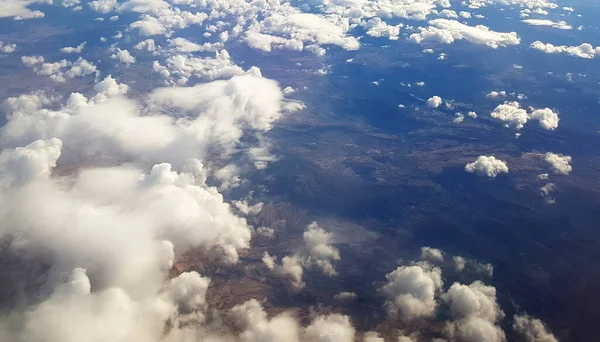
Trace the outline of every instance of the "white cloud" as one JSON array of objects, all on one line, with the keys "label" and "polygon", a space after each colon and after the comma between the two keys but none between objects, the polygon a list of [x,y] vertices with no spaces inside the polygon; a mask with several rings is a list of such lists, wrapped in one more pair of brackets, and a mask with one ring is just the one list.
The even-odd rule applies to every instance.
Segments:
[{"label": "white cloud", "polygon": [[447,293],[443,294],[442,299],[449,305],[453,318],[461,319],[475,315],[488,321],[495,322],[502,318],[503,314],[496,301],[496,292],[495,288],[491,286],[487,286],[480,281],[476,281],[470,285],[466,285],[455,283],[451,286]]},{"label": "white cloud", "polygon": [[[530,120],[537,120],[542,128],[549,130],[553,130],[558,127],[559,119],[558,114],[549,108],[539,109],[535,109],[531,108],[532,111],[529,115],[526,110],[520,107],[520,104],[516,101],[507,101],[499,105],[492,111],[491,116],[496,119],[504,122],[507,127],[513,127],[520,130]],[[520,99],[526,98],[526,95],[513,93],[508,94],[504,91],[493,91],[486,96],[489,98],[505,97],[509,95],[514,96]]]},{"label": "white cloud", "polygon": [[154,52],[157,48],[157,46],[154,40],[155,39],[146,39],[142,41],[141,41],[134,46],[135,49],[138,50],[145,50],[149,52]]},{"label": "white cloud", "polygon": [[330,342],[334,341],[341,342],[354,342],[355,330],[350,321],[348,316],[337,314],[332,314],[330,315],[317,317],[305,330],[306,340],[312,342]]},{"label": "white cloud", "polygon": [[347,50],[357,50],[360,45],[357,38],[346,35],[350,28],[349,24],[342,21],[332,22],[324,17],[310,13],[303,13],[297,10],[290,9],[287,13],[274,13],[258,23],[250,26],[246,34],[246,41],[251,47],[270,52],[273,47],[295,50],[302,50],[311,44],[321,45],[326,44],[337,45]]},{"label": "white cloud", "polygon": [[98,72],[96,66],[90,62],[80,57],[76,61],[72,62],[64,59],[58,62],[50,63],[46,62],[42,56],[22,56],[21,60],[24,66],[32,69],[37,75],[44,76],[49,76],[52,81],[62,83],[69,79],[95,74]]},{"label": "white cloud", "polygon": [[308,251],[308,258],[307,262],[318,266],[327,276],[335,276],[337,273],[334,268],[332,262],[340,260],[339,250],[331,245],[332,234],[327,232],[316,223],[318,222],[312,222],[307,228],[303,235],[304,240]]},{"label": "white cloud", "polygon": [[392,272],[386,275],[387,283],[380,289],[386,298],[385,307],[389,315],[398,317],[403,320],[410,320],[425,317],[429,317],[433,315],[437,305],[435,298],[436,294],[442,287],[441,270],[427,263],[420,263],[410,266],[401,266]]},{"label": "white cloud", "polygon": [[378,17],[374,17],[365,22],[362,26],[367,30],[367,35],[374,37],[387,37],[391,40],[398,40],[400,32],[401,24],[395,25],[390,25]]},{"label": "white cloud", "polygon": [[524,337],[526,342],[558,342],[557,338],[549,331],[542,321],[536,318],[531,317],[527,315],[515,315],[514,318],[513,329],[519,334]]},{"label": "white cloud", "polygon": [[475,272],[485,275],[492,278],[493,274],[494,268],[492,264],[487,263],[483,263],[473,260],[469,260],[469,263]]},{"label": "white cloud", "polygon": [[168,37],[172,35],[175,30],[181,30],[193,25],[201,25],[208,17],[205,13],[199,12],[194,13],[174,7],[168,7],[168,3],[163,6],[135,7],[127,7],[133,2],[126,2],[119,7],[117,11],[131,11],[140,13],[144,13],[139,20],[134,22],[129,25],[129,30],[138,30],[141,36],[163,35]]},{"label": "white cloud", "polygon": [[590,43],[584,43],[578,46],[563,46],[553,45],[549,43],[544,43],[540,41],[536,41],[531,43],[530,47],[537,50],[550,54],[566,54],[577,57],[581,58],[590,59],[594,58],[598,54],[600,54],[600,46],[594,48]]},{"label": "white cloud", "polygon": [[549,204],[553,204],[555,201],[551,196],[552,192],[554,192],[555,188],[556,188],[554,183],[549,183],[539,188],[540,192],[540,193],[545,199]]},{"label": "white cloud", "polygon": [[443,300],[450,308],[454,321],[448,323],[445,330],[447,335],[454,340],[461,341],[478,341],[501,342],[505,341],[505,335],[501,328],[496,323],[504,317],[504,313],[500,310],[496,300],[496,289],[491,286],[487,286],[480,281],[476,281],[470,285],[466,285],[455,283],[451,286],[447,293],[441,295]]},{"label": "white cloud", "polygon": [[526,19],[521,21],[528,24],[528,25],[537,26],[547,26],[560,29],[563,30],[571,30],[572,26],[568,25],[565,21],[554,21],[546,19]]},{"label": "white cloud", "polygon": [[462,113],[456,113],[454,118],[453,121],[454,123],[458,124],[463,122],[465,117],[464,116]]},{"label": "white cloud", "polygon": [[483,156],[479,156],[475,162],[469,163],[465,166],[465,170],[470,173],[474,173],[492,178],[495,178],[498,174],[503,173],[508,173],[509,169],[504,161],[497,159],[493,156],[485,156],[481,155]]},{"label": "white cloud", "polygon": [[468,114],[468,116],[475,119],[476,117],[477,119],[477,113],[473,111],[469,111]]},{"label": "white cloud", "polygon": [[27,7],[33,4],[37,4],[52,3],[52,0],[5,0],[0,3],[0,18],[14,17],[15,20],[20,20],[29,19],[40,18],[44,17],[44,13],[38,10],[32,10]]},{"label": "white cloud", "polygon": [[352,301],[356,299],[357,297],[356,293],[352,292],[340,292],[334,296],[334,299],[340,301]]},{"label": "white cloud", "polygon": [[455,269],[460,272],[460,271],[464,270],[464,269],[466,265],[466,259],[460,256],[455,256],[454,255],[453,260],[455,267]]},{"label": "white cloud", "polygon": [[520,42],[518,35],[514,32],[505,33],[492,31],[487,27],[482,25],[470,26],[459,22],[455,20],[443,19],[435,19],[428,22],[430,27],[419,27],[420,32],[411,34],[410,40],[417,43],[421,43],[431,41],[441,43],[450,44],[457,40],[465,40],[474,44],[480,44],[488,46],[492,48],[505,47],[509,45],[518,45]]},{"label": "white cloud", "polygon": [[528,121],[529,117],[525,109],[520,108],[520,104],[515,101],[509,101],[502,104],[498,105],[491,113],[492,118],[505,122],[507,126],[511,126],[517,129],[523,128],[525,123]]},{"label": "white cloud", "polygon": [[296,255],[292,256],[286,256],[282,258],[280,266],[276,266],[273,270],[276,274],[280,276],[289,280],[294,288],[303,288],[305,285],[303,281],[303,268],[300,257]]},{"label": "white cloud", "polygon": [[558,127],[559,119],[558,114],[549,108],[545,108],[543,109],[537,109],[532,112],[530,116],[531,120],[538,120],[541,127],[547,130],[553,130]]},{"label": "white cloud", "polygon": [[554,173],[562,175],[567,175],[572,171],[572,167],[570,164],[573,159],[569,156],[560,154],[556,154],[552,152],[548,152],[545,156],[545,161],[549,163],[553,169]]},{"label": "white cloud", "polygon": [[203,51],[216,51],[223,48],[223,44],[217,43],[218,44],[205,43],[201,45],[190,41],[184,38],[178,37],[169,41],[169,44],[173,47],[179,52],[187,53]]},{"label": "white cloud", "polygon": [[505,97],[507,96],[507,92],[505,91],[492,91],[486,95],[488,98],[492,98],[492,99],[500,97]]},{"label": "white cloud", "polygon": [[69,54],[74,53],[81,53],[83,50],[86,44],[86,40],[76,47],[64,47],[60,49],[60,52]]},{"label": "white cloud", "polygon": [[437,96],[433,96],[428,99],[427,102],[428,107],[433,108],[438,108],[442,103],[442,101],[441,97]]},{"label": "white cloud", "polygon": [[375,1],[330,2],[330,1],[319,0],[314,2],[317,5],[322,6],[324,12],[346,17],[357,20],[361,18],[371,18],[379,15],[387,17],[392,17],[416,20],[425,20],[428,15],[435,14],[436,7],[448,8],[452,5],[446,0],[433,0],[401,1],[403,2],[385,0]]},{"label": "white cloud", "polygon": [[484,7],[488,5],[518,6],[523,7],[539,10],[546,8],[553,9],[559,6],[551,0],[469,0],[469,8],[477,8]]},{"label": "white cloud", "polygon": [[259,227],[258,229],[257,227],[256,233],[261,236],[267,238],[273,238],[275,235],[275,231],[273,228],[269,227]]},{"label": "white cloud", "polygon": [[384,338],[380,337],[379,333],[372,331],[370,331],[365,333],[364,332],[362,342],[385,342]]},{"label": "white cloud", "polygon": [[[62,279],[62,274],[70,274],[69,281],[45,284],[53,295],[27,309],[21,329],[14,329],[11,340],[47,342],[79,340],[115,340],[141,341],[177,340],[185,333],[180,322],[202,322],[206,306],[205,295],[209,280],[195,273],[185,273],[165,283],[174,258],[190,248],[198,249],[217,262],[233,263],[238,261],[239,251],[248,247],[252,230],[244,218],[238,217],[216,188],[205,184],[211,172],[201,162],[210,150],[227,163],[229,152],[237,148],[242,135],[268,130],[279,117],[283,96],[276,82],[262,78],[258,71],[226,80],[202,84],[192,88],[174,88],[156,89],[140,101],[125,97],[128,87],[109,77],[93,86],[97,94],[89,97],[73,92],[63,104],[59,99],[35,93],[7,99],[1,106],[9,121],[0,131],[0,201],[1,237],[18,236],[8,248],[17,255],[42,259],[51,266],[49,279]],[[302,267],[298,260],[283,258],[281,269],[301,284]],[[40,70],[53,69],[44,65],[43,57],[23,58],[24,63]],[[71,69],[60,67],[65,77],[79,73],[74,68],[76,63],[67,63]],[[59,169],[64,165],[78,165],[76,173]],[[181,113],[179,121],[169,115],[174,109]],[[169,322],[172,329],[164,331],[164,322]]]},{"label": "white cloud", "polygon": [[245,215],[256,215],[260,213],[265,203],[261,202],[257,203],[254,205],[249,205],[247,201],[245,200],[235,200],[237,201],[233,201],[233,205],[242,213]]},{"label": "white cloud", "polygon": [[99,13],[105,14],[110,12],[114,10],[117,5],[117,0],[96,0],[92,1],[88,4],[91,9]]},{"label": "white cloud", "polygon": [[457,19],[458,17],[457,13],[453,10],[447,9],[443,9],[438,13],[438,17],[445,18],[450,18]]},{"label": "white cloud", "polygon": [[276,257],[271,256],[268,252],[265,251],[263,256],[261,260],[262,260],[265,265],[269,270],[273,270],[275,268],[276,264]]},{"label": "white cloud", "polygon": [[6,53],[4,54],[12,53],[16,50],[17,46],[16,44],[7,44],[0,41],[0,53]]},{"label": "white cloud", "polygon": [[474,272],[482,274],[492,278],[493,275],[493,265],[488,263],[488,264],[477,261],[472,259],[468,259],[460,256],[454,256],[453,261],[456,271],[461,272],[466,268],[471,270]]},{"label": "white cloud", "polygon": [[[194,57],[183,55],[176,55],[168,57],[166,61],[167,65],[163,67],[157,60],[153,64],[153,69],[167,79],[171,84],[174,83],[174,77],[178,77],[177,84],[184,85],[191,76],[209,79],[210,80],[220,78],[229,78],[236,75],[240,75],[244,73],[243,69],[233,63],[229,54],[226,50],[215,52],[215,58],[205,57]],[[250,72],[255,74],[257,69],[251,69]]]},{"label": "white cloud", "polygon": [[[299,342],[300,327],[296,319],[287,313],[280,314],[270,319],[267,316],[260,303],[256,299],[252,299],[244,303],[233,307],[230,311],[228,316],[234,321],[241,331],[237,339],[241,342],[277,342],[282,341]],[[220,341],[222,338],[215,338],[209,340]]]},{"label": "white cloud", "polygon": [[284,312],[270,318],[257,300],[251,299],[230,309],[228,315],[228,321],[231,321],[239,333],[236,339],[229,339],[223,336],[206,339],[210,341],[268,342],[278,342],[282,341],[289,342],[328,342],[332,341],[349,342],[354,342],[355,330],[350,321],[348,316],[338,314],[322,315],[315,317],[309,326],[302,328],[295,317],[288,312]]},{"label": "white cloud", "polygon": [[442,251],[438,249],[425,246],[421,248],[421,259],[424,260],[435,262],[440,262],[440,263],[444,262],[444,256]]},{"label": "white cloud", "polygon": [[124,49],[117,48],[117,51],[110,57],[113,59],[118,59],[120,62],[128,65],[136,62],[136,59],[130,54],[128,50]]}]

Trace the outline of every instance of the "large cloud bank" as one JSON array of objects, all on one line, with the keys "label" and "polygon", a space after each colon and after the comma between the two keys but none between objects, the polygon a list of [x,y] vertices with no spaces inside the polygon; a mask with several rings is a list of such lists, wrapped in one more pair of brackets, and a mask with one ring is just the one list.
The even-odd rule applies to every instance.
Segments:
[{"label": "large cloud bank", "polygon": [[[226,264],[239,262],[238,252],[249,247],[251,228],[244,218],[237,216],[216,188],[206,182],[233,151],[240,152],[238,144],[243,135],[268,131],[280,116],[283,95],[276,82],[262,77],[256,68],[247,73],[225,80],[184,88],[157,88],[141,101],[126,97],[128,87],[109,77],[95,85],[95,94],[89,97],[73,92],[64,103],[42,93],[33,93],[7,99],[0,108],[6,114],[7,123],[0,131],[0,141],[4,150],[0,155],[1,220],[0,236],[8,242],[7,251],[20,257],[49,264],[45,284],[51,294],[23,312],[21,327],[13,327],[11,318],[0,323],[19,341],[136,341],[183,340],[178,335],[187,321],[204,322],[205,294],[210,280],[196,273],[184,273],[164,283],[177,255],[191,248],[201,251],[210,259]],[[219,152],[217,160],[208,160],[209,152]],[[177,118],[168,114],[175,110],[182,114]],[[170,323],[165,337],[165,321]]]}]

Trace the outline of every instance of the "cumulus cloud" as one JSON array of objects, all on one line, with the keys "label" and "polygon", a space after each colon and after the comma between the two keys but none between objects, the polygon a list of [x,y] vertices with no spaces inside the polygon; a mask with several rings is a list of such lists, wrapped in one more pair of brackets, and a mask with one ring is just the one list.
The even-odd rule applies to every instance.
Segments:
[{"label": "cumulus cloud", "polygon": [[573,159],[569,156],[558,154],[552,152],[548,152],[544,157],[545,161],[550,164],[554,172],[554,173],[562,175],[568,175],[572,171],[572,167],[570,164]]},{"label": "cumulus cloud", "polygon": [[571,30],[572,26],[568,25],[565,21],[554,21],[546,19],[526,19],[521,21],[528,24],[528,25],[537,26],[547,26],[564,30]]},{"label": "cumulus cloud", "polygon": [[[229,78],[236,75],[240,75],[244,73],[243,69],[233,63],[229,53],[225,50],[215,52],[215,58],[207,57],[195,57],[184,55],[174,55],[167,58],[166,62],[166,66],[161,65],[158,61],[154,61],[153,66],[153,70],[158,73],[163,77],[171,84],[185,85],[191,76],[212,80],[220,78]],[[259,73],[256,68],[249,70],[254,73]]]},{"label": "cumulus cloud", "polygon": [[141,36],[146,36],[163,35],[168,37],[172,35],[175,30],[181,30],[193,25],[200,25],[208,18],[207,14],[200,12],[192,12],[180,9],[176,7],[171,7],[165,2],[158,1],[153,3],[160,6],[151,6],[144,7],[140,1],[140,6],[134,6],[135,2],[128,2],[118,5],[113,5],[119,12],[129,11],[143,13],[140,20],[134,22],[129,25],[129,30],[137,30]]},{"label": "cumulus cloud", "polygon": [[458,124],[464,121],[465,116],[461,113],[459,112],[457,113],[456,113],[454,118],[453,121],[454,123]]},{"label": "cumulus cloud", "polygon": [[492,91],[486,95],[488,98],[492,98],[505,97],[507,96],[507,92],[505,91]]},{"label": "cumulus cloud", "polygon": [[348,316],[337,314],[332,314],[330,315],[317,317],[305,330],[306,341],[315,342],[328,342],[332,341],[347,342],[354,342],[355,330],[350,321]]},{"label": "cumulus cloud", "polygon": [[[277,342],[281,341],[292,342],[327,342],[331,341],[350,342],[354,342],[355,334],[355,330],[350,321],[348,316],[338,314],[322,315],[315,317],[309,325],[303,328],[295,317],[286,311],[271,318],[270,318],[257,300],[252,299],[244,303],[234,306],[228,313],[229,318],[240,332],[236,340],[242,342]],[[221,337],[209,340],[213,341],[230,341]]]},{"label": "cumulus cloud", "polygon": [[491,286],[487,286],[478,280],[470,285],[466,285],[455,283],[451,286],[447,293],[442,295],[442,300],[449,306],[452,316],[455,320],[448,323],[445,330],[447,335],[454,340],[459,341],[478,341],[501,342],[505,341],[505,335],[502,329],[497,325],[498,321],[504,317],[504,313],[500,309],[496,299],[496,289]]},{"label": "cumulus cloud", "polygon": [[444,260],[444,256],[442,251],[438,249],[425,246],[426,247],[421,247],[421,259],[434,262],[438,262],[442,263]]},{"label": "cumulus cloud", "polygon": [[120,61],[120,62],[128,65],[136,62],[136,59],[130,54],[128,50],[124,49],[117,48],[115,53],[111,56],[112,59],[116,59]]},{"label": "cumulus cloud", "polygon": [[442,101],[441,97],[437,96],[433,96],[428,99],[427,102],[428,107],[433,108],[438,108],[442,103]]},{"label": "cumulus cloud", "polygon": [[487,263],[483,263],[472,259],[468,259],[461,256],[454,256],[452,260],[453,260],[454,266],[456,271],[461,272],[466,268],[472,271],[489,277],[493,276],[493,271],[494,269],[492,264]]},{"label": "cumulus cloud", "polygon": [[234,206],[242,213],[245,215],[255,215],[259,214],[265,204],[262,202],[257,203],[253,205],[251,205],[245,200],[237,200],[233,202]]},{"label": "cumulus cloud", "polygon": [[346,35],[350,28],[349,24],[343,22],[332,22],[321,16],[311,13],[303,13],[294,9],[289,9],[287,14],[280,13],[273,14],[256,24],[250,26],[246,34],[246,42],[253,48],[269,51],[275,47],[293,50],[302,50],[308,46],[315,44],[319,45],[326,44],[337,45],[347,50],[357,50],[360,45],[357,38]]},{"label": "cumulus cloud", "polygon": [[474,173],[492,178],[494,178],[501,173],[508,173],[509,169],[504,161],[500,160],[493,156],[479,156],[474,162],[468,163],[465,167],[465,171],[470,173]]},{"label": "cumulus cloud", "polygon": [[420,32],[411,34],[409,39],[414,42],[418,43],[429,42],[434,42],[450,44],[457,40],[465,40],[471,43],[485,45],[492,48],[505,47],[511,45],[516,45],[520,44],[520,39],[515,32],[511,32],[505,33],[492,31],[487,27],[482,25],[472,26],[467,25],[455,20],[445,19],[435,19],[428,22],[430,27],[419,27]]},{"label": "cumulus cloud", "polygon": [[142,41],[141,41],[133,47],[137,50],[143,50],[156,54],[156,53],[159,48],[153,39],[146,39]]},{"label": "cumulus cloud", "polygon": [[76,47],[64,47],[60,49],[60,52],[65,53],[71,54],[72,53],[81,53],[83,50],[86,44],[86,40]]},{"label": "cumulus cloud", "polygon": [[37,4],[52,3],[52,1],[44,0],[6,0],[1,2],[0,3],[0,18],[8,18],[12,17],[16,20],[20,20],[40,18],[44,17],[46,15],[44,13],[38,10],[32,10],[28,8],[30,5]]},{"label": "cumulus cloud", "polygon": [[539,188],[541,194],[545,199],[548,204],[552,204],[556,201],[551,197],[550,197],[552,193],[555,189],[556,188],[554,183],[549,183]]},{"label": "cumulus cloud", "polygon": [[273,238],[275,235],[275,231],[273,228],[269,227],[259,227],[258,229],[257,227],[256,233],[261,236],[267,238]]},{"label": "cumulus cloud", "polygon": [[491,116],[496,119],[505,122],[509,126],[515,127],[516,129],[520,129],[524,127],[524,124],[528,121],[529,117],[526,110],[520,107],[519,103],[515,101],[509,101],[499,105],[492,111]]},{"label": "cumulus cloud", "polygon": [[353,292],[340,292],[334,296],[334,299],[340,301],[352,301],[356,299],[357,298],[357,294]]},{"label": "cumulus cloud", "polygon": [[510,96],[518,99],[521,100],[526,98],[526,95],[525,95],[521,93],[512,92],[508,93],[507,91],[504,90],[500,91],[492,91],[486,95],[488,99],[492,99],[505,98]]},{"label": "cumulus cloud", "polygon": [[[269,130],[280,116],[283,95],[277,83],[264,78],[257,70],[231,79],[201,84],[195,87],[156,89],[140,100],[127,98],[128,87],[109,76],[94,86],[95,95],[87,96],[73,92],[65,101],[37,92],[7,99],[0,107],[8,119],[0,131],[0,197],[2,226],[0,236],[8,242],[7,248],[19,256],[42,260],[50,265],[48,288],[52,290],[51,296],[28,309],[21,328],[13,329],[15,340],[47,342],[101,338],[109,340],[155,341],[182,333],[183,325],[178,324],[183,318],[201,322],[206,308],[205,295],[209,280],[195,273],[185,273],[165,283],[165,279],[177,256],[192,247],[219,262],[234,263],[239,260],[239,251],[249,246],[252,229],[215,188],[206,183],[212,171],[203,165],[210,152],[225,161],[244,135]],[[42,57],[23,57],[22,62],[43,75],[61,75],[66,78],[85,73],[83,60],[47,65]],[[286,257],[279,268],[300,285],[302,272],[301,260]],[[240,201],[236,207],[240,212],[252,214],[258,209]],[[169,115],[175,110],[181,114],[177,119]]]},{"label": "cumulus cloud", "polygon": [[514,322],[512,326],[515,331],[519,334],[524,337],[526,342],[559,342],[556,338],[539,319],[531,317],[527,315],[514,315]]},{"label": "cumulus cloud", "polygon": [[298,342],[301,329],[296,319],[287,313],[283,313],[270,319],[267,316],[260,303],[254,299],[252,299],[244,303],[233,307],[229,312],[229,316],[242,331],[238,336],[240,342],[272,342],[283,341]]},{"label": "cumulus cloud", "polygon": [[516,6],[525,7],[528,9],[540,10],[545,8],[550,9],[554,9],[559,6],[551,0],[469,0],[469,8],[477,8],[484,7],[488,5],[495,5]]},{"label": "cumulus cloud", "polygon": [[262,260],[265,265],[269,270],[273,270],[275,268],[276,264],[276,258],[272,256],[267,252],[265,251],[263,256],[261,260]]},{"label": "cumulus cloud", "polygon": [[379,334],[379,333],[372,331],[370,331],[363,334],[362,342],[385,342],[384,338],[382,338]]},{"label": "cumulus cloud", "polygon": [[400,32],[401,24],[395,25],[390,25],[385,22],[379,17],[374,17],[365,22],[362,26],[367,30],[367,35],[374,37],[387,37],[391,40],[398,40]]},{"label": "cumulus cloud", "polygon": [[178,37],[176,38],[172,39],[168,42],[176,51],[186,53],[205,51],[216,51],[223,48],[223,44],[219,43],[213,44],[207,42],[201,45],[190,41],[184,38]]},{"label": "cumulus cloud", "polygon": [[534,120],[538,120],[541,127],[547,130],[554,130],[558,127],[559,119],[558,114],[549,108],[545,108],[543,109],[536,109],[531,113],[530,118]]},{"label": "cumulus cloud", "polygon": [[[48,136],[57,137],[63,142],[61,159],[68,163],[81,161],[91,157],[110,160],[114,157],[146,161],[151,166],[154,161],[170,160],[179,168],[189,165],[189,171],[178,173],[171,170],[170,164],[161,164],[154,166],[149,174],[137,169],[119,169],[91,170],[81,175],[100,176],[104,171],[114,175],[115,183],[121,176],[123,189],[128,183],[140,196],[147,191],[135,186],[138,177],[160,181],[165,190],[186,200],[190,209],[202,198],[193,196],[205,196],[204,203],[214,196],[213,208],[221,210],[224,219],[222,228],[240,236],[234,240],[219,238],[216,222],[211,223],[214,238],[224,241],[223,249],[228,250],[232,260],[236,259],[235,249],[246,246],[251,232],[244,221],[230,214],[231,210],[214,189],[207,188],[185,196],[186,189],[193,190],[196,182],[202,187],[205,172],[200,164],[191,159],[203,157],[202,150],[213,144],[225,147],[225,151],[234,146],[236,137],[241,137],[241,127],[246,124],[255,129],[269,129],[271,121],[278,119],[273,111],[278,112],[278,87],[266,79],[269,86],[257,91],[268,96],[261,100],[246,91],[260,87],[261,80],[249,75],[251,79],[244,91],[243,80],[233,80],[221,83],[201,85],[197,90],[205,96],[194,97],[193,103],[176,100],[172,89],[158,90],[149,96],[151,108],[170,107],[173,99],[183,111],[195,111],[197,107],[204,109],[196,114],[199,121],[189,120],[176,122],[170,117],[158,115],[147,117],[140,115],[137,103],[120,96],[127,89],[109,78],[96,86],[99,94],[90,99],[76,93],[72,94],[66,106],[56,112],[40,107],[49,101],[42,99],[10,99],[4,104],[12,109],[11,119],[3,129],[1,136],[5,146],[16,146]],[[244,99],[244,108],[235,107],[236,97],[221,97],[221,90],[238,85],[234,93]],[[227,112],[229,117],[220,114],[226,103],[230,103]],[[216,120],[218,127],[205,125],[211,120]],[[182,207],[163,218],[181,213]],[[123,190],[121,198],[126,202],[127,191]],[[207,135],[201,133],[203,129],[214,133]],[[184,221],[193,225],[192,216]],[[165,221],[157,219],[153,226]],[[268,119],[261,115],[275,115]],[[268,109],[270,101],[274,106]],[[216,219],[216,212],[210,215]],[[22,106],[19,102],[29,102]],[[173,218],[171,224],[178,221]],[[270,98],[275,95],[273,103]],[[151,202],[145,204],[150,208]],[[133,179],[127,178],[136,174]],[[110,188],[103,189],[108,193]]]},{"label": "cumulus cloud", "polygon": [[303,235],[304,240],[308,251],[308,257],[307,262],[318,266],[327,276],[335,276],[337,273],[334,268],[332,262],[339,261],[340,259],[339,250],[331,245],[332,234],[326,231],[315,222],[312,222],[307,228]]},{"label": "cumulus cloud", "polygon": [[17,45],[15,44],[7,44],[0,41],[0,53],[8,54],[9,53],[13,53],[15,50],[16,52]]},{"label": "cumulus cloud", "polygon": [[[520,107],[520,104],[516,101],[507,101],[499,105],[491,112],[491,117],[504,122],[507,127],[513,127],[519,130],[530,120],[537,120],[541,128],[548,130],[554,130],[558,127],[559,121],[558,113],[549,108],[538,109],[530,108],[531,113],[527,113],[526,109]],[[506,91],[496,92],[494,91],[487,95],[490,98],[507,96]],[[519,98],[524,98],[525,96],[521,94],[515,94]]]},{"label": "cumulus cloud", "polygon": [[283,257],[281,261],[281,265],[272,269],[278,275],[282,277],[290,280],[291,284],[294,288],[301,288],[305,286],[303,279],[303,270],[302,261],[300,257],[296,255],[292,256],[287,256]]},{"label": "cumulus cloud", "polygon": [[38,75],[43,76],[47,76],[55,82],[62,83],[67,82],[65,80],[99,73],[96,66],[90,62],[80,57],[73,62],[64,59],[58,62],[49,63],[41,56],[22,56],[21,60],[24,66],[30,68]]},{"label": "cumulus cloud", "polygon": [[437,267],[433,266],[425,262],[409,266],[401,266],[392,272],[386,275],[387,282],[381,289],[382,294],[386,297],[385,307],[389,315],[405,320],[410,320],[425,317],[429,317],[433,315],[437,306],[436,295],[442,287],[441,270]]},{"label": "cumulus cloud", "polygon": [[584,43],[578,46],[573,46],[555,45],[548,43],[544,43],[540,41],[536,41],[531,43],[530,47],[537,50],[550,54],[566,54],[572,56],[581,58],[590,59],[594,58],[598,54],[600,54],[600,46],[594,48],[590,43]]},{"label": "cumulus cloud", "polygon": [[464,270],[464,269],[466,265],[466,259],[460,256],[454,256],[453,258],[453,262],[455,266],[455,269],[460,272],[460,271]]}]

